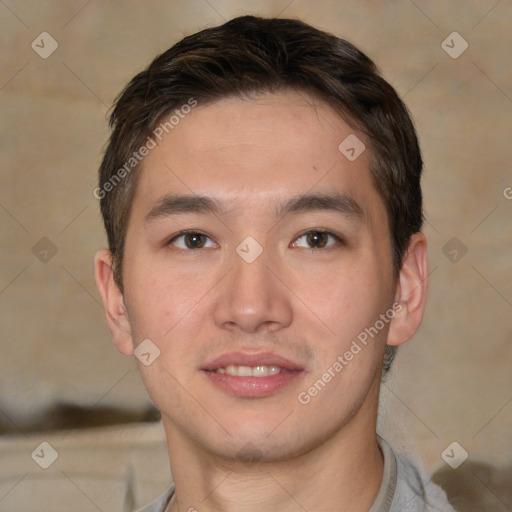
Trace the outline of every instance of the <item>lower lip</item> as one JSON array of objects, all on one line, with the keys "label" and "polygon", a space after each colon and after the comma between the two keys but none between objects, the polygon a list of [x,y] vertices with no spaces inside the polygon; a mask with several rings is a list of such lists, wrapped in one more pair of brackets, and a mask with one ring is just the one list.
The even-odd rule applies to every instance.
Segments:
[{"label": "lower lip", "polygon": [[304,371],[292,371],[265,377],[245,377],[233,376],[212,371],[203,371],[214,385],[235,396],[249,398],[256,398],[269,396],[298,380],[303,376]]}]

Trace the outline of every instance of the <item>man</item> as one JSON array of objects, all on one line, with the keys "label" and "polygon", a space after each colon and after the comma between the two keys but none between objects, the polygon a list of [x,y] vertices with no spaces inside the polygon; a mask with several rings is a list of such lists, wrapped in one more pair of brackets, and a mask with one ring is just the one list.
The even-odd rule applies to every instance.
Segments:
[{"label": "man", "polygon": [[118,99],[111,118],[112,135],[101,166],[98,190],[110,249],[95,256],[96,277],[115,344],[122,354],[136,354],[147,391],[162,415],[174,483],[167,493],[143,511],[397,511],[452,510],[443,493],[400,457],[375,433],[380,380],[391,363],[394,349],[414,336],[424,312],[427,272],[420,180],[422,161],[415,131],[406,109],[391,86],[379,76],[372,61],[349,43],[294,20],[256,18],[245,16],[185,38],[156,59],[132,80]]}]

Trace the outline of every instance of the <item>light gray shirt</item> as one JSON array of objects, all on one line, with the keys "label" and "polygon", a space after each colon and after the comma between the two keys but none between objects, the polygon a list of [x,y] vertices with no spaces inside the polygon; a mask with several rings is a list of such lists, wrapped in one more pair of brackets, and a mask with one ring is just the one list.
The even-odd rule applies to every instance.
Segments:
[{"label": "light gray shirt", "polygon": [[[369,512],[456,512],[448,502],[444,491],[427,479],[426,474],[408,459],[402,456],[397,456],[387,442],[378,436],[378,440],[384,457],[384,464],[383,477],[379,492]],[[174,483],[165,493],[150,504],[136,512],[165,512],[174,493]]]}]

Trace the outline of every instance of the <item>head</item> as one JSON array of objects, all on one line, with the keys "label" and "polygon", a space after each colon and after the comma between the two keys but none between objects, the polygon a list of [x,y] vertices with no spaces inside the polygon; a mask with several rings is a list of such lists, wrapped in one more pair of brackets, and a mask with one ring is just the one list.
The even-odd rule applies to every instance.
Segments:
[{"label": "head", "polygon": [[[241,438],[257,440],[277,419],[291,393],[306,389],[327,372],[329,385],[308,407],[329,410],[345,388],[352,398],[341,398],[338,416],[322,431],[325,436],[361,412],[369,396],[376,400],[381,373],[389,369],[395,348],[415,333],[423,313],[426,272],[421,186],[422,161],[416,134],[407,109],[392,87],[381,77],[372,61],[350,43],[295,20],[258,18],[245,16],[187,37],[156,58],[147,69],[136,75],[117,99],[110,121],[112,133],[100,170],[99,198],[110,250],[96,256],[96,273],[116,345],[128,355],[145,339],[151,339],[162,355],[149,367],[141,367],[148,391],[166,419],[183,431],[186,426],[171,413],[178,406],[195,414],[183,387],[197,390],[196,401],[210,402],[221,430],[240,432]],[[241,425],[240,416],[226,418],[219,412],[236,402],[245,415],[248,401],[210,387],[208,369],[216,357],[235,350],[258,353],[279,350],[301,370],[298,380],[261,402],[269,417]],[[364,150],[353,160],[344,155],[342,142],[350,136]],[[296,401],[291,405],[290,430],[307,411]],[[351,350],[354,356],[340,371],[332,368],[337,356]],[[318,432],[312,419],[299,438]],[[252,263],[242,258],[244,252],[261,252]],[[196,439],[202,437],[200,426],[189,430]],[[185,228],[197,233],[176,238]],[[306,228],[316,228],[314,235],[300,234]],[[359,334],[372,333],[364,345]]]}]

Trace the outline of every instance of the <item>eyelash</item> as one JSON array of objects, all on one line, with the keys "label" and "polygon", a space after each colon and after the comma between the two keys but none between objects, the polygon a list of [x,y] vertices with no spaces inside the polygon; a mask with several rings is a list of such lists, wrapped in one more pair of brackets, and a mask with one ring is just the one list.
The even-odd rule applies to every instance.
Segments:
[{"label": "eyelash", "polygon": [[[327,235],[334,239],[335,243],[343,245],[345,243],[343,239],[338,235],[332,232],[327,230],[317,229],[310,229],[304,232],[303,232],[296,237],[293,241],[294,242],[309,234],[314,233],[319,233]],[[196,230],[186,230],[180,232],[172,237],[165,245],[171,245],[178,239],[187,235],[196,235],[203,236],[211,240],[211,238],[206,234]],[[320,249],[328,249],[332,247],[332,245],[328,245],[325,247],[308,247],[304,249],[314,252],[316,252]],[[197,248],[193,249],[189,248],[185,249],[181,248],[176,249],[187,251],[194,251],[203,248]]]},{"label": "eyelash", "polygon": [[[338,235],[330,231],[321,229],[310,229],[300,234],[295,238],[293,242],[294,242],[307,235],[313,233],[318,233],[330,236],[334,239],[335,244],[342,245],[344,244],[344,240]],[[308,247],[304,249],[314,252],[318,251],[321,249],[328,249],[332,248],[332,245],[329,245],[325,247]]]},{"label": "eyelash", "polygon": [[[211,238],[206,235],[206,234],[196,230],[184,230],[173,236],[165,245],[170,245],[178,239],[187,235],[196,235],[203,236],[209,239]],[[198,249],[192,249],[188,248],[186,249],[178,248],[176,249],[188,251],[196,250]]]}]

